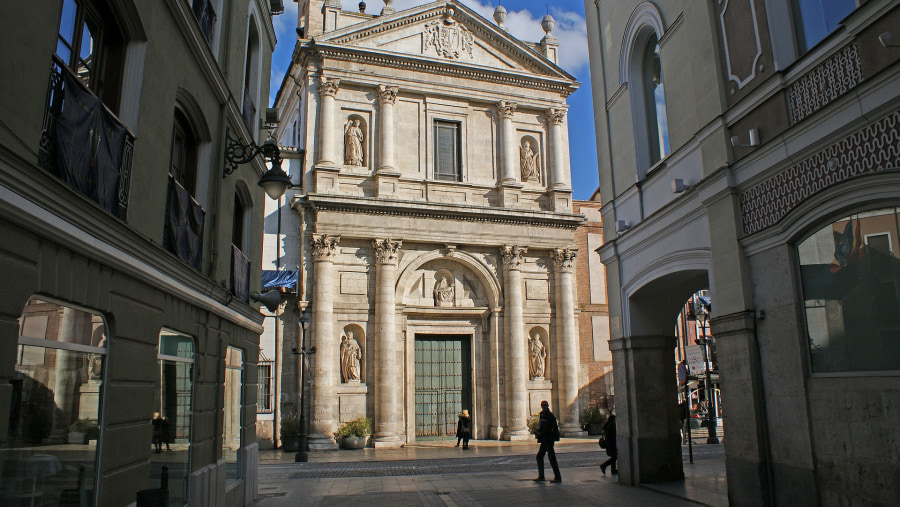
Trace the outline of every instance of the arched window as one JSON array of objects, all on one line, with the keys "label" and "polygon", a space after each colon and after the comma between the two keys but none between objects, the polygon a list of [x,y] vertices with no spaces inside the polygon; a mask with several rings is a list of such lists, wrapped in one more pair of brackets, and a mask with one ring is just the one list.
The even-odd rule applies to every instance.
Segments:
[{"label": "arched window", "polygon": [[232,230],[232,291],[235,297],[243,301],[248,301],[249,297],[250,251],[250,212],[251,204],[249,191],[242,183],[238,183],[234,196]]},{"label": "arched window", "polygon": [[900,259],[900,207],[888,207],[854,213],[828,223],[797,244],[812,373],[825,373],[900,371]]},{"label": "arched window", "polygon": [[175,107],[170,151],[169,174],[169,183],[164,230],[164,247],[178,256],[181,260],[197,269],[201,269],[203,227],[205,219],[205,212],[196,197],[198,192],[198,137],[187,116],[180,108]]},{"label": "arched window", "polygon": [[85,0],[63,0],[55,56],[76,75],[109,109],[118,115],[124,52],[124,38],[115,21],[116,18],[104,2]]},{"label": "arched window", "polygon": [[663,77],[659,53],[659,47],[657,37],[652,35],[646,45],[643,54],[641,74],[644,97],[644,109],[646,114],[647,144],[650,166],[654,165],[669,154],[669,145]]},{"label": "arched window", "polygon": [[170,155],[170,164],[169,173],[192,196],[196,196],[197,172],[197,141],[192,129],[185,115],[180,109],[175,108]]},{"label": "arched window", "polygon": [[255,137],[257,132],[256,123],[259,96],[260,52],[260,37],[256,14],[251,12],[248,28],[248,34],[245,57],[245,66],[244,70],[242,116],[251,133]]},{"label": "arched window", "polygon": [[663,71],[660,54],[659,40],[665,30],[659,12],[651,2],[642,2],[634,10],[627,24],[622,43],[622,51],[619,66],[620,83],[627,86],[631,100],[637,179],[642,180],[651,168],[670,153],[664,90]]}]

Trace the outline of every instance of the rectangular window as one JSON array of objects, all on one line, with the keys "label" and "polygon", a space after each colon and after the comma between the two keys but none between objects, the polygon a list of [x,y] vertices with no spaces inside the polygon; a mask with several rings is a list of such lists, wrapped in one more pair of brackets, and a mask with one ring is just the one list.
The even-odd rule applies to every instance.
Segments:
[{"label": "rectangular window", "polygon": [[260,361],[257,366],[258,376],[257,409],[257,413],[273,413],[273,380],[272,376],[274,361]]},{"label": "rectangular window", "polygon": [[856,8],[857,0],[792,0],[794,11],[794,22],[797,32],[799,50],[803,53],[809,50],[837,28],[840,22]]},{"label": "rectangular window", "polygon": [[229,485],[234,482],[241,479],[241,458],[240,454],[242,426],[243,375],[244,369],[243,350],[229,346],[226,351],[225,364],[224,395],[224,432],[222,440],[222,455],[226,462],[226,478]]},{"label": "rectangular window", "polygon": [[97,490],[98,442],[101,437],[104,378],[107,353],[107,339],[105,323],[102,315],[33,298],[25,307],[19,320],[18,346],[14,360],[15,368],[8,379],[11,386],[10,408],[6,441],[0,449],[0,502],[4,505],[33,505],[36,500],[42,505],[94,505],[93,492]]},{"label": "rectangular window", "polygon": [[434,121],[434,128],[435,150],[434,178],[440,180],[457,181],[461,181],[460,152],[460,124],[456,122],[438,121]]}]

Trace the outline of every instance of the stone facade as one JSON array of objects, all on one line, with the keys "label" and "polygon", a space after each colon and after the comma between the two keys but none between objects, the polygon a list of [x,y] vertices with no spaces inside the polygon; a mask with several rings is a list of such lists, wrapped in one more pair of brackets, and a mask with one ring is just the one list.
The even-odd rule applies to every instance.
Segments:
[{"label": "stone facade", "polygon": [[[169,465],[170,499],[192,505],[250,505],[256,495],[255,393],[257,352],[262,318],[245,289],[259,285],[264,193],[256,184],[265,168],[261,157],[223,175],[228,138],[247,144],[256,139],[268,86],[270,56],[276,40],[267,1],[212,1],[196,14],[186,1],[46,1],[39,16],[22,3],[5,5],[0,47],[11,73],[0,82],[0,238],[0,287],[0,476],[0,504],[62,504],[133,505],[140,490],[159,487],[162,465]],[[93,435],[62,446],[57,432],[95,424]],[[72,128],[74,142],[66,152],[61,124],[73,115],[91,128]],[[151,421],[155,411],[168,420],[167,433]],[[172,449],[153,453],[154,438]],[[190,213],[167,223],[174,208]],[[175,241],[167,241],[167,231],[185,233]],[[78,31],[89,24],[95,38]],[[236,222],[244,234],[234,235]]]},{"label": "stone facade", "polygon": [[[289,263],[300,267],[299,302],[309,308],[312,322],[307,338],[316,348],[311,367],[310,449],[319,450],[335,448],[334,433],[342,422],[364,416],[374,418],[374,447],[394,447],[416,441],[417,437],[447,435],[447,425],[433,431],[424,427],[422,413],[443,402],[422,402],[427,394],[416,386],[416,373],[445,379],[427,368],[416,350],[425,342],[457,343],[463,352],[458,375],[463,389],[443,394],[461,397],[436,409],[442,425],[464,408],[472,413],[475,439],[528,439],[527,420],[547,398],[562,421],[563,434],[579,435],[580,364],[574,274],[574,232],[583,219],[572,211],[565,112],[567,96],[578,87],[573,78],[555,64],[556,41],[548,34],[542,44],[520,42],[461,3],[438,2],[378,16],[340,11],[327,2],[311,1],[299,11],[307,39],[299,40],[290,73],[277,97],[284,125],[301,125],[297,149],[305,150],[305,160],[292,175],[300,186],[289,203],[299,225],[298,247]],[[361,346],[360,382],[345,382],[339,373],[339,345],[350,331]],[[528,341],[538,334],[547,354],[544,376],[530,376]],[[284,328],[285,348],[297,343],[297,330]],[[281,130],[281,144],[289,139],[287,129]]]},{"label": "stone facade", "polygon": [[[609,275],[609,309],[613,359],[619,395],[619,481],[630,484],[681,478],[672,347],[675,318],[690,294],[708,287],[712,303],[711,331],[715,338],[723,398],[729,500],[732,505],[803,505],[889,504],[897,497],[900,461],[879,445],[900,439],[894,414],[900,404],[896,367],[881,367],[877,361],[896,340],[896,331],[859,332],[848,327],[864,315],[885,325],[896,313],[896,271],[885,270],[877,278],[891,287],[865,307],[852,311],[854,299],[822,291],[824,285],[850,290],[854,283],[830,278],[855,259],[893,259],[896,226],[875,226],[896,213],[898,189],[897,121],[900,104],[900,54],[886,34],[900,21],[900,9],[891,1],[792,2],[788,1],[695,3],[586,0],[604,223],[609,224],[600,253]],[[869,355],[869,363],[843,364],[824,371],[820,359],[830,340],[845,340],[849,357]],[[665,149],[654,152],[654,136],[645,132],[656,132]],[[805,22],[818,15],[823,24],[817,30]]]}]

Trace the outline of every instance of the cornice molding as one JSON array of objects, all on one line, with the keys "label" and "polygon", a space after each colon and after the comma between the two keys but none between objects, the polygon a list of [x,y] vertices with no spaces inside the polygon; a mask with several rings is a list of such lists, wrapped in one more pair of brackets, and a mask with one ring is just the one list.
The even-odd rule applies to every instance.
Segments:
[{"label": "cornice molding", "polygon": [[584,220],[582,215],[536,211],[521,211],[502,208],[492,208],[462,205],[427,203],[416,201],[391,200],[370,198],[350,197],[311,193],[297,198],[292,202],[292,206],[299,211],[307,207],[317,212],[323,211],[386,216],[400,216],[408,218],[437,218],[468,222],[496,223],[514,225],[526,225],[575,230]]}]

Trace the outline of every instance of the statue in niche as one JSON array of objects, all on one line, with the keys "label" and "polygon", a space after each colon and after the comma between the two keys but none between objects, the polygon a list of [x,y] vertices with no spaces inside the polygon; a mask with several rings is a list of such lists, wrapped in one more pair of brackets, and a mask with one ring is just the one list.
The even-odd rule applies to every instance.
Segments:
[{"label": "statue in niche", "polygon": [[533,151],[531,141],[526,139],[520,149],[520,163],[521,167],[522,181],[526,181],[538,178],[538,167],[539,161],[537,152]]},{"label": "statue in niche", "polygon": [[341,361],[341,373],[343,382],[347,383],[354,382],[360,382],[360,372],[361,350],[358,342],[353,336],[353,331],[347,331],[347,334],[342,336],[341,343],[340,357]]},{"label": "statue in niche", "polygon": [[365,135],[361,128],[359,119],[349,119],[344,127],[345,141],[344,154],[345,164],[355,166],[364,166],[364,160],[363,144]]},{"label": "statue in niche", "polygon": [[543,379],[545,370],[546,349],[539,336],[539,332],[534,332],[531,336],[529,344],[530,370],[531,377],[534,379]]},{"label": "statue in niche", "polygon": [[435,306],[447,306],[453,303],[454,300],[455,290],[454,286],[449,283],[446,276],[442,276],[440,281],[435,284],[433,291],[434,300]]}]

